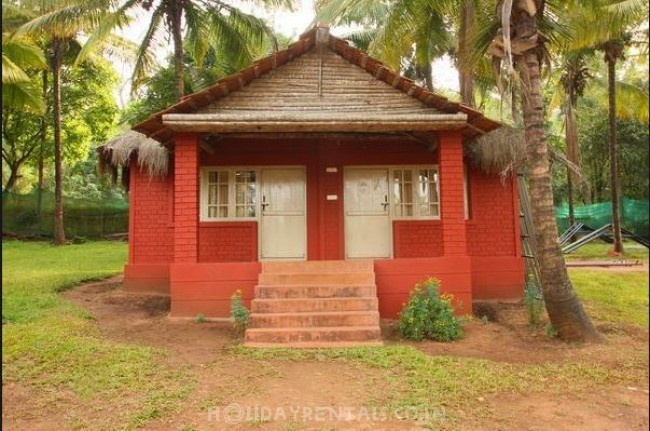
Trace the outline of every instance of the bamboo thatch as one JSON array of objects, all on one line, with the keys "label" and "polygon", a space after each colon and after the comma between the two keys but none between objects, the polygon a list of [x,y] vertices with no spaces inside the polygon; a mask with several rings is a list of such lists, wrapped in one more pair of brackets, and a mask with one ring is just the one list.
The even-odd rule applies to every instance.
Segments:
[{"label": "bamboo thatch", "polygon": [[468,154],[474,165],[478,168],[487,173],[498,174],[506,174],[510,172],[515,172],[525,161],[525,140],[524,131],[506,126],[502,126],[473,140],[470,144],[466,146]]},{"label": "bamboo thatch", "polygon": [[[475,166],[486,173],[506,175],[522,170],[526,161],[525,135],[523,130],[506,126],[502,126],[473,140],[466,147],[466,151]],[[566,166],[582,180],[582,175],[578,166],[568,160],[563,152],[549,144],[549,157],[551,162],[558,163]]]},{"label": "bamboo thatch", "polygon": [[114,184],[117,180],[119,171],[122,170],[122,185],[128,189],[128,170],[132,156],[137,155],[137,164],[142,169],[146,169],[150,177],[162,177],[167,175],[169,159],[169,151],[158,142],[141,133],[134,131],[129,131],[108,141],[97,149],[98,153],[98,172],[102,175],[109,175]]}]

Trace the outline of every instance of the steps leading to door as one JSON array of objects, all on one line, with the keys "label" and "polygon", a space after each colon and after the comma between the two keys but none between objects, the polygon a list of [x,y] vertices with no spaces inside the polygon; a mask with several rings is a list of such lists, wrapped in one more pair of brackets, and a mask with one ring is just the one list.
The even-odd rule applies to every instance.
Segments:
[{"label": "steps leading to door", "polygon": [[245,337],[245,345],[256,347],[342,347],[364,345],[381,345],[378,308],[373,261],[351,261],[264,262],[252,304],[252,311]]}]

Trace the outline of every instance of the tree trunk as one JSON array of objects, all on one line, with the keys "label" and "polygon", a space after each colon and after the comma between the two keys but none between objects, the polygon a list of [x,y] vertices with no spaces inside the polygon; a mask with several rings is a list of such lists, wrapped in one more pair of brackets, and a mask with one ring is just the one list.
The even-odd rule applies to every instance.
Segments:
[{"label": "tree trunk", "polygon": [[3,189],[3,203],[4,205],[5,198],[9,193],[13,192],[16,183],[18,178],[19,166],[17,163],[7,164],[10,171],[10,173],[6,183]]},{"label": "tree trunk", "polygon": [[[575,222],[574,194],[573,183],[571,179],[571,170],[567,167],[567,183],[568,205],[568,220],[569,226],[572,226]],[[571,242],[576,241],[575,234],[571,238]]]},{"label": "tree trunk", "polygon": [[609,113],[609,145],[610,167],[610,181],[612,212],[612,226],[614,242],[613,247],[613,252],[620,255],[623,251],[622,236],[621,231],[619,183],[617,153],[616,104],[615,73],[617,58],[616,54],[608,51],[605,56],[608,67]]},{"label": "tree trunk", "polygon": [[[39,220],[39,226],[41,225],[42,215],[42,206],[44,182],[44,152],[47,135],[47,120],[46,122],[47,110],[41,119],[41,131],[38,164],[38,181],[37,212]],[[48,85],[47,76],[47,72],[45,69],[42,73],[42,87],[43,99],[47,101],[46,96]]]},{"label": "tree trunk", "polygon": [[462,104],[473,107],[475,107],[473,77],[469,65],[468,57],[469,57],[468,35],[470,26],[474,19],[474,6],[472,0],[465,0],[462,5],[460,26],[459,30],[458,53],[458,71],[461,102]]},{"label": "tree trunk", "polygon": [[55,38],[53,41],[53,51],[51,60],[51,64],[53,75],[53,104],[54,126],[54,151],[55,185],[54,236],[55,244],[62,245],[66,243],[63,216],[63,201],[62,190],[63,186],[62,163],[61,120],[61,100],[60,77],[63,49],[62,41]]},{"label": "tree trunk", "polygon": [[[574,105],[570,95],[567,95],[566,120],[565,134],[567,149],[566,154],[567,160],[573,164],[576,168],[580,168],[580,158],[579,139],[576,125]],[[580,182],[578,175],[569,167],[567,167],[568,208],[569,210],[569,226],[575,223],[575,193],[574,185],[578,185]],[[571,241],[575,241],[575,235],[571,237]]]},{"label": "tree trunk", "polygon": [[[546,308],[549,318],[559,337],[566,341],[589,340],[600,340],[599,335],[583,308],[569,279],[563,255],[558,243],[558,232],[553,203],[548,147],[544,130],[539,61],[537,51],[533,48],[524,54],[520,68],[524,75],[522,79],[526,94],[521,98],[525,129],[527,164],[533,221],[537,245],[537,254],[539,263],[542,288]],[[537,32],[536,17],[532,17],[523,11],[517,11],[516,24],[516,31],[519,36]]]},{"label": "tree trunk", "polygon": [[182,3],[180,0],[172,1],[172,10],[171,23],[174,47],[174,60],[175,74],[176,96],[176,101],[180,102],[184,95],[184,87],[183,72],[184,66],[182,34],[182,30],[181,26],[182,22]]}]

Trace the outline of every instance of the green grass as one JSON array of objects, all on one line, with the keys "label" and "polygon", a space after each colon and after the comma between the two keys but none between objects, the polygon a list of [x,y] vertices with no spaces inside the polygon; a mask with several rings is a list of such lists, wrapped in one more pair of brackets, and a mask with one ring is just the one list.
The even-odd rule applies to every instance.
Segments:
[{"label": "green grass", "polygon": [[384,398],[373,401],[392,408],[411,407],[422,409],[426,407],[448,409],[455,412],[481,409],[480,397],[500,393],[522,393],[540,391],[566,392],[568,387],[576,391],[586,390],[600,385],[621,384],[639,384],[647,378],[643,367],[647,360],[647,352],[630,352],[625,362],[614,368],[607,365],[588,361],[577,361],[569,363],[550,363],[533,365],[504,363],[481,359],[444,356],[431,356],[413,347],[396,344],[382,347],[369,347],[319,350],[301,349],[254,349],[238,346],[228,350],[233,354],[259,361],[262,365],[267,361],[309,361],[346,362],[385,370],[384,378],[392,387],[381,394]]},{"label": "green grass", "polygon": [[648,328],[648,310],[649,300],[648,287],[649,277],[647,272],[617,272],[613,273],[600,271],[592,271],[585,269],[571,268],[569,271],[570,277],[580,297],[584,301],[590,315],[597,320],[615,323],[626,323]]},{"label": "green grass", "polygon": [[[564,255],[567,260],[608,260],[615,259],[614,257],[608,255],[608,251],[612,250],[612,245],[597,240],[584,245],[571,253]],[[640,260],[638,261],[648,262],[649,258],[649,250],[636,242],[624,241],[624,253],[622,257],[616,257],[616,259],[622,259],[633,261]]]},{"label": "green grass", "polygon": [[[132,429],[178,408],[180,401],[191,387],[187,383],[185,370],[174,370],[164,365],[165,352],[151,348],[116,343],[103,338],[87,312],[60,297],[57,293],[83,281],[104,278],[121,271],[127,255],[127,244],[114,242],[95,242],[59,247],[39,242],[14,242],[2,243],[3,270],[2,277],[3,330],[2,371],[3,384],[15,382],[33,389],[41,397],[34,402],[49,404],[64,396],[73,399],[66,414],[73,427],[87,429]],[[96,421],[88,422],[88,409],[102,417]],[[115,410],[110,415],[101,412]]]}]

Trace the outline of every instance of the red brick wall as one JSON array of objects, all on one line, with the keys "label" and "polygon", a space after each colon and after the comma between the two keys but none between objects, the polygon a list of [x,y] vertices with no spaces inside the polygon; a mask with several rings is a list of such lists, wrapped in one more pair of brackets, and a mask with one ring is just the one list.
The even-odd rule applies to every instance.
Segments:
[{"label": "red brick wall", "polygon": [[444,253],[447,256],[463,256],[467,254],[466,237],[466,226],[464,212],[463,183],[463,151],[460,133],[445,132],[440,134],[440,198]]},{"label": "red brick wall", "polygon": [[435,257],[443,255],[443,246],[442,223],[437,220],[421,220],[417,221],[393,221],[393,238],[394,258],[400,258]]},{"label": "red brick wall", "polygon": [[516,244],[519,240],[515,226],[516,211],[514,207],[516,200],[512,194],[516,192],[512,178],[508,178],[503,183],[498,175],[487,175],[475,169],[470,169],[469,174],[471,209],[471,219],[467,222],[468,248],[470,256],[516,256]]},{"label": "red brick wall", "polygon": [[130,234],[130,257],[129,262],[133,264],[146,263],[162,263],[171,262],[173,258],[173,222],[169,206],[170,201],[169,196],[173,187],[173,180],[171,174],[166,178],[150,178],[146,170],[141,170],[134,161],[130,169],[131,177],[129,197],[131,213]]},{"label": "red brick wall", "polygon": [[257,222],[210,222],[208,223],[200,223],[199,228],[199,262],[239,262],[256,261],[258,256],[257,249]]},{"label": "red brick wall", "polygon": [[198,258],[198,189],[199,175],[198,171],[199,153],[198,136],[194,134],[184,134],[180,133],[176,135],[174,155],[175,164],[174,177],[174,219],[175,223],[174,238],[174,262],[197,262]]}]

